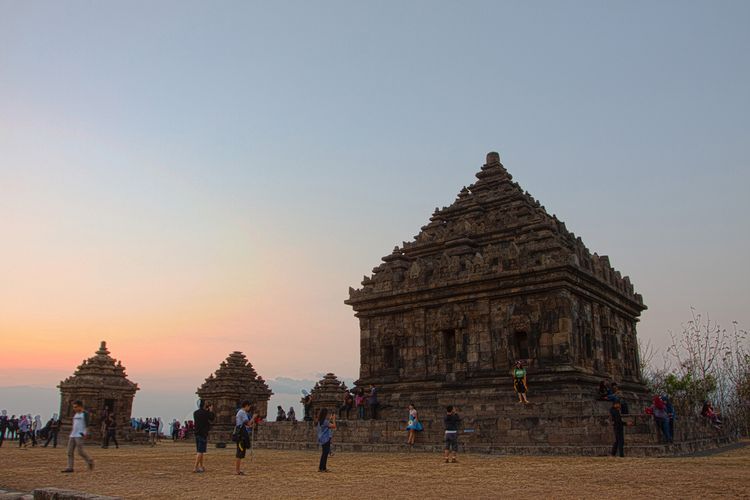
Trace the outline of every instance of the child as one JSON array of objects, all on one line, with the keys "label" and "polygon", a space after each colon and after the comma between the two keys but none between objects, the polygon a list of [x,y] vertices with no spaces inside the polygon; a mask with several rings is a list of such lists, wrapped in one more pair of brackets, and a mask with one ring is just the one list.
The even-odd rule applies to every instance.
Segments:
[{"label": "child", "polygon": [[447,408],[447,412],[444,418],[445,432],[445,450],[444,455],[445,463],[457,463],[456,455],[458,450],[458,431],[461,419],[457,412],[457,408],[455,408],[450,404]]}]

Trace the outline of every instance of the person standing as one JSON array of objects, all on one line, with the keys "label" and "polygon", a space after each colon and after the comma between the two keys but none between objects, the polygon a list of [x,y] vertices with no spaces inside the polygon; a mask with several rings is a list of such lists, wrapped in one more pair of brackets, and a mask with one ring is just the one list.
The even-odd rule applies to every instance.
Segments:
[{"label": "person standing", "polygon": [[335,414],[331,415],[331,420],[328,419],[328,409],[322,408],[317,417],[316,426],[318,442],[321,445],[322,449],[318,472],[330,472],[327,468],[327,461],[331,448],[332,430],[336,429]]},{"label": "person standing", "polygon": [[207,443],[210,427],[215,419],[215,415],[213,411],[213,405],[200,399],[198,409],[193,413],[194,431],[196,446],[196,458],[193,472],[197,473],[201,473],[205,472],[203,457],[207,450]]},{"label": "person standing", "polygon": [[622,418],[621,409],[621,403],[616,399],[610,409],[610,415],[612,420],[615,440],[611,452],[612,457],[619,455],[620,457],[624,457],[624,429],[625,423]]},{"label": "person standing", "polygon": [[364,395],[364,391],[362,388],[358,388],[355,394],[355,405],[357,409],[357,417],[360,421],[365,419],[365,414],[366,410],[365,405],[366,399]]},{"label": "person standing", "polygon": [[342,412],[344,412],[347,420],[350,418],[350,412],[354,404],[354,399],[351,393],[348,390],[344,393],[343,404],[339,409],[339,418],[342,418]]},{"label": "person standing", "polygon": [[445,409],[447,410],[446,415],[444,418],[445,434],[445,446],[444,457],[445,463],[457,463],[457,458],[456,457],[458,449],[458,433],[461,420],[456,407],[450,405]]},{"label": "person standing", "polygon": [[521,360],[518,360],[513,370],[513,383],[514,389],[517,394],[519,399],[519,403],[527,404],[529,403],[526,396],[527,390],[527,382],[526,377],[527,373]]},{"label": "person standing", "polygon": [[419,422],[417,410],[412,402],[408,407],[409,411],[408,422],[406,429],[408,430],[408,436],[407,443],[409,446],[413,446],[415,442],[416,432],[423,430],[422,424]]},{"label": "person standing", "polygon": [[66,473],[72,473],[74,470],[74,454],[77,449],[79,455],[85,460],[88,466],[89,470],[93,470],[94,466],[94,461],[86,452],[84,448],[84,438],[86,434],[87,422],[87,418],[83,408],[83,404],[79,399],[72,403],[74,414],[72,420],[72,427],[67,449],[68,467],[61,472]]},{"label": "person standing", "polygon": [[236,412],[235,422],[236,426],[234,432],[234,439],[236,443],[236,450],[235,471],[236,475],[245,475],[241,468],[241,461],[245,458],[247,450],[252,447],[251,437],[253,421],[253,408],[248,400],[244,400],[241,404],[241,408]]},{"label": "person standing", "polygon": [[377,394],[377,388],[371,384],[370,387],[370,391],[368,399],[368,403],[370,407],[371,411],[371,417],[373,420],[377,419],[377,413],[379,405]]},{"label": "person standing", "polygon": [[6,410],[2,410],[0,414],[0,446],[1,448],[5,438],[6,431],[9,425],[9,421]]},{"label": "person standing", "polygon": [[152,447],[156,446],[159,429],[159,420],[156,418],[152,418],[149,423],[148,431],[150,446]]},{"label": "person standing", "polygon": [[177,419],[173,419],[171,433],[171,435],[173,442],[178,440],[180,433],[181,424],[180,423]]},{"label": "person standing", "polygon": [[53,444],[53,448],[56,448],[58,439],[58,435],[60,428],[60,420],[57,414],[55,413],[47,424],[48,433],[47,435],[47,439],[43,447],[47,447],[51,440]]}]

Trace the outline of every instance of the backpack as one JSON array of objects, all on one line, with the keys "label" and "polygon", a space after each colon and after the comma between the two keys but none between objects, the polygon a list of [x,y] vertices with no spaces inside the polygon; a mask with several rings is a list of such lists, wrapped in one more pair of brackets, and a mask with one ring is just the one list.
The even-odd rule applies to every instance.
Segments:
[{"label": "backpack", "polygon": [[239,443],[241,434],[241,430],[240,426],[235,426],[231,436],[231,441],[235,443]]}]

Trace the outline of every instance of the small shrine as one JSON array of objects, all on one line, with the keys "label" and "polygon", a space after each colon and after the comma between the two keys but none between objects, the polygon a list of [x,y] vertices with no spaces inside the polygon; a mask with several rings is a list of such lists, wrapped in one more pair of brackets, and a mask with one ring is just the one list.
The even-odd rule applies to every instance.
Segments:
[{"label": "small shrine", "polygon": [[130,422],[133,399],[138,388],[137,384],[128,380],[122,363],[110,356],[105,341],[102,341],[99,349],[94,356],[84,360],[77,368],[74,374],[63,381],[57,386],[61,393],[60,413],[62,429],[69,430],[72,424],[72,402],[80,399],[89,415],[89,432],[93,440],[101,440],[103,436],[102,428],[103,420],[107,413],[114,416],[117,426],[118,437],[125,437],[130,429]]},{"label": "small shrine", "polygon": [[[311,392],[312,400],[312,418],[323,408],[327,408],[329,413],[338,415],[338,410],[344,403],[344,397],[348,390],[344,382],[339,381],[335,374],[329,373],[315,385]],[[351,415],[356,415],[356,409],[352,408]]]},{"label": "small shrine", "polygon": [[256,413],[266,418],[268,402],[273,393],[262,377],[260,377],[242,352],[236,351],[229,355],[216,372],[210,375],[196,392],[200,399],[213,404],[216,418],[209,435],[210,439],[215,442],[228,441],[234,427],[235,416],[242,400],[249,400],[255,408]]}]

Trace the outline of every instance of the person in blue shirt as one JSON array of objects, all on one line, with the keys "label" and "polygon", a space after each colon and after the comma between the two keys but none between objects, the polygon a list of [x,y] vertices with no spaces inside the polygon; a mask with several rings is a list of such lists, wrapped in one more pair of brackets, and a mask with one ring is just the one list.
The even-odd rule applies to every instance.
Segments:
[{"label": "person in blue shirt", "polygon": [[241,461],[245,458],[247,449],[250,449],[252,445],[251,436],[253,421],[253,408],[248,400],[241,402],[241,407],[236,414],[235,421],[236,426],[235,433],[237,433],[235,471],[236,475],[245,475],[241,468]]},{"label": "person in blue shirt", "polygon": [[318,441],[322,448],[321,458],[319,464],[319,472],[330,472],[327,468],[327,459],[330,453],[331,446],[332,430],[336,428],[335,418],[335,414],[332,414],[330,421],[328,418],[328,410],[323,407],[318,415],[317,421],[315,422],[316,426]]}]

